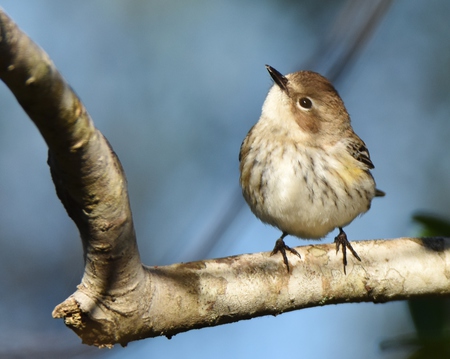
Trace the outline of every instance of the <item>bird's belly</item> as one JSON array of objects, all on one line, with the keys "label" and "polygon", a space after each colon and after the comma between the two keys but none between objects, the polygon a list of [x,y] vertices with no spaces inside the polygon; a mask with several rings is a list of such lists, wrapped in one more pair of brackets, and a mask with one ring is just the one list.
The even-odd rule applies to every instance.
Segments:
[{"label": "bird's belly", "polygon": [[276,166],[271,165],[274,161],[269,158],[260,171],[255,171],[250,181],[260,189],[259,193],[244,190],[244,195],[252,210],[262,221],[277,227],[284,232],[303,238],[321,238],[337,227],[342,227],[348,224],[357,216],[367,211],[375,194],[375,185],[372,177],[368,172],[358,168],[349,167],[322,152],[321,154],[302,154],[298,156],[286,156],[277,157]]}]

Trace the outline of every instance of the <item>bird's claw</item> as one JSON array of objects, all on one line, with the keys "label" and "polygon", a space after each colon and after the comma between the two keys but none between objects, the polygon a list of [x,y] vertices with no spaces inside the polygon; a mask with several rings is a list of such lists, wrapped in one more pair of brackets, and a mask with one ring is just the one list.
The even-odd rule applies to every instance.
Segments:
[{"label": "bird's claw", "polygon": [[342,244],[343,259],[344,273],[345,275],[346,273],[346,268],[347,262],[346,249],[348,248],[355,258],[361,261],[361,259],[357,253],[353,248],[350,242],[348,241],[347,236],[343,229],[339,227],[339,232],[338,236],[336,236],[334,241],[336,244],[336,255],[339,251],[339,249]]},{"label": "bird's claw", "polygon": [[290,251],[291,253],[297,255],[301,259],[301,255],[294,249],[286,245],[284,241],[284,236],[285,238],[286,234],[283,234],[276,242],[274,247],[271,253],[271,255],[273,255],[279,252],[282,254],[284,263],[286,266],[288,272],[290,271],[288,258],[287,257],[286,250]]}]

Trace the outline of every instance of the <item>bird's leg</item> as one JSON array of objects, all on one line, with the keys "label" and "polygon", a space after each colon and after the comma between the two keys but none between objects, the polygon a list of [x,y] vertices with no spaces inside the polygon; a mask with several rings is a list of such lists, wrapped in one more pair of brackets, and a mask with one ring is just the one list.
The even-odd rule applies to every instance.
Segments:
[{"label": "bird's leg", "polygon": [[336,244],[336,255],[338,252],[341,244],[342,244],[343,260],[344,270],[344,274],[346,274],[346,268],[347,262],[346,251],[347,247],[351,252],[355,258],[361,261],[361,259],[354,249],[353,248],[347,238],[346,234],[340,226],[339,228],[339,232],[338,236],[336,236],[334,241]]},{"label": "bird's leg", "polygon": [[294,249],[290,247],[285,244],[284,239],[288,234],[289,233],[283,232],[281,236],[276,242],[274,247],[271,253],[271,255],[273,255],[279,252],[282,254],[284,263],[285,263],[288,273],[289,271],[289,264],[288,259],[286,254],[286,250],[287,250],[301,258],[301,255]]}]

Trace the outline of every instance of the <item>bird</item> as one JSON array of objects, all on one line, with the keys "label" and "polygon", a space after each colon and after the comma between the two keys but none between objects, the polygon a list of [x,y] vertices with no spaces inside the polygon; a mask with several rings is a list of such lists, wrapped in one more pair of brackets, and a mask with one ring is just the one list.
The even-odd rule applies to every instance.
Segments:
[{"label": "bird", "polygon": [[254,215],[263,222],[277,228],[282,232],[281,236],[276,242],[271,254],[281,253],[288,273],[290,269],[286,251],[302,258],[298,252],[285,244],[284,238],[289,235],[304,239],[321,239],[336,228],[340,231],[334,241],[336,245],[336,255],[342,245],[344,274],[346,274],[347,258],[346,252],[347,247],[357,260],[361,259],[348,240],[343,228],[352,222],[355,218],[369,210],[373,197],[381,197],[386,194],[377,188],[371,171],[374,167],[365,143],[354,131],[351,125],[350,117],[338,92],[328,79],[316,72],[310,71],[301,71],[283,75],[270,65],[265,66],[274,82],[263,104],[260,118],[250,130],[241,145],[239,155],[240,183],[244,197]]}]

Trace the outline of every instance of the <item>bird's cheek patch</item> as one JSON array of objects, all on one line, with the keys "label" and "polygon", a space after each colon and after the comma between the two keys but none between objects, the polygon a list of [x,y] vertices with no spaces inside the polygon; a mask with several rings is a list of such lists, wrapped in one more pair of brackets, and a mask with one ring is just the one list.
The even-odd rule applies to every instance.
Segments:
[{"label": "bird's cheek patch", "polygon": [[296,117],[296,121],[300,128],[305,132],[314,134],[319,132],[320,128],[320,121],[315,118],[311,113],[301,113],[297,108],[296,112],[299,114]]}]

